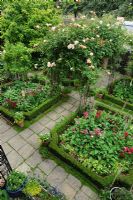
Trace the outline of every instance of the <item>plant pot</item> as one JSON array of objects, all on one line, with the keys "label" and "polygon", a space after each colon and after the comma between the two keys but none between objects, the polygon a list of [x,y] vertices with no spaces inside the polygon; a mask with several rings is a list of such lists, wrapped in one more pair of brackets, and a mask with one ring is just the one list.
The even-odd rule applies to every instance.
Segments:
[{"label": "plant pot", "polygon": [[28,180],[26,179],[21,186],[21,187],[14,191],[10,190],[10,188],[6,187],[6,190],[10,197],[15,198],[20,197],[22,195],[22,191],[24,188]]},{"label": "plant pot", "polygon": [[22,121],[17,121],[16,124],[22,128],[24,127],[24,120],[20,120]]}]

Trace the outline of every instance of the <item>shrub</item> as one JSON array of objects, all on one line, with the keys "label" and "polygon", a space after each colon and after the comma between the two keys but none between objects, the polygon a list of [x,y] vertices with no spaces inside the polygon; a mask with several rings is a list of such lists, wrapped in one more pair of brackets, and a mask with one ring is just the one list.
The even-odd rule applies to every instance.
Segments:
[{"label": "shrub", "polygon": [[39,38],[43,38],[47,31],[50,29],[49,26],[51,27],[57,24],[58,24],[59,20],[58,13],[57,9],[55,9],[53,0],[49,1],[37,0],[39,1],[33,0],[24,0],[26,1],[20,0],[16,0],[12,1],[9,1],[5,2],[5,6],[2,12],[1,22],[2,38],[4,40],[14,44],[18,42],[21,42],[25,44],[25,45],[29,45],[30,43],[35,44],[37,43],[35,41],[41,39]]},{"label": "shrub", "polygon": [[26,47],[25,47],[23,43],[18,43],[14,45],[9,43],[6,43],[5,46],[3,53],[3,57],[4,67],[7,73],[10,73],[14,78],[18,79],[23,77],[25,78],[27,74],[31,67],[31,57],[29,49]]}]

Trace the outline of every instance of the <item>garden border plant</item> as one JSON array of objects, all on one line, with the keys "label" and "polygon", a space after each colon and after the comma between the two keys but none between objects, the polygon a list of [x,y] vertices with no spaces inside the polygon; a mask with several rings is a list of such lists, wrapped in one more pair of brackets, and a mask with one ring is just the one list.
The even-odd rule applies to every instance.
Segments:
[{"label": "garden border plant", "polygon": [[[131,115],[133,115],[133,104],[129,103],[130,102],[125,102],[125,101],[118,98],[111,94],[109,94],[109,90],[113,87],[116,82],[120,80],[133,80],[130,78],[121,78],[123,79],[116,80],[108,86],[107,91],[103,92],[102,91],[97,94],[96,96],[96,100],[100,101],[102,103],[106,103],[108,106],[112,103],[116,104],[116,108],[117,106],[117,105],[121,107],[121,109]],[[104,101],[105,99],[105,102]],[[121,113],[121,110],[120,111]]]},{"label": "garden border plant", "polygon": [[[73,113],[55,126],[51,131],[51,141],[49,147],[50,148],[52,152],[57,154],[64,160],[73,166],[86,176],[98,185],[99,187],[104,188],[110,185],[114,180],[114,178],[116,174],[114,174],[103,176],[97,174],[91,170],[84,167],[83,166],[83,165],[76,160],[67,153],[66,152],[63,148],[58,146],[58,135],[65,131],[66,127],[69,125],[73,123],[74,119],[77,115],[78,111],[74,113]],[[116,181],[117,181],[125,185],[126,186],[131,186],[132,182],[133,175],[132,172],[132,168],[129,172],[130,176],[127,175],[126,177],[124,174],[124,179],[122,174],[121,174],[118,176]],[[98,103],[96,103],[96,107],[100,107],[102,106]],[[106,110],[110,110],[109,106],[104,109]],[[101,107],[104,108],[104,106]]]}]

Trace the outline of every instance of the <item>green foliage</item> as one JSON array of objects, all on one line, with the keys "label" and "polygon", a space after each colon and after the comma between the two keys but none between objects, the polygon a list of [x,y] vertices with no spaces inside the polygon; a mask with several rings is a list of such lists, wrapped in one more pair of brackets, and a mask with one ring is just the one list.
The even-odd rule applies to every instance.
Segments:
[{"label": "green foliage", "polygon": [[23,121],[24,120],[24,116],[22,112],[16,112],[14,116],[14,117],[16,123],[20,121]]},{"label": "green foliage", "polygon": [[133,55],[132,55],[128,63],[128,65],[126,69],[127,74],[132,77],[133,77]]},{"label": "green foliage", "polygon": [[132,130],[130,127],[130,121],[127,123],[129,127],[125,126],[125,122],[126,118],[122,118],[122,117],[111,113],[107,113],[99,110],[92,113],[85,112],[84,117],[76,118],[75,120],[75,124],[69,128],[62,134],[60,136],[60,144],[65,150],[67,152],[84,166],[94,171],[98,174],[106,175],[112,173],[121,166],[123,171],[127,171],[131,165],[132,161],[132,156],[125,154],[124,147],[128,147],[133,148],[133,142],[131,138]]},{"label": "green foliage", "polygon": [[[109,0],[111,1],[105,0],[81,0],[77,5],[77,9],[82,13],[89,15],[97,13],[96,14],[96,15],[101,16],[104,14],[109,13],[113,13],[117,16],[121,16],[125,17],[129,19],[132,19],[133,15],[133,4],[131,0]],[[69,12],[74,11],[75,7],[74,5],[74,1],[73,0],[71,1],[63,1],[63,6],[65,14],[67,12]]]},{"label": "green foliage", "polygon": [[42,190],[42,188],[39,182],[35,179],[30,179],[32,180],[29,180],[25,187],[23,191],[24,193],[25,194],[32,197],[36,196],[40,194]]},{"label": "green foliage", "polygon": [[7,179],[7,189],[10,191],[15,191],[21,188],[26,180],[26,176],[21,172],[16,171],[12,171],[9,175]]},{"label": "green foliage", "polygon": [[47,83],[46,85],[42,85],[38,83],[29,82],[17,81],[16,81],[2,92],[2,94],[0,98],[0,101],[3,106],[12,110],[19,111],[26,111],[24,112],[30,111],[32,110],[43,102],[46,101],[47,98],[50,97],[51,92],[51,88],[49,84]]},{"label": "green foliage", "polygon": [[26,47],[25,47],[23,43],[18,43],[14,45],[6,42],[3,54],[3,59],[5,70],[12,75],[14,75],[22,77],[28,72],[31,67],[31,57],[29,49]]},{"label": "green foliage", "polygon": [[3,200],[9,200],[8,194],[7,194],[6,190],[0,190],[0,199]]},{"label": "green foliage", "polygon": [[30,45],[30,43],[36,44],[35,40],[36,41],[44,37],[49,29],[49,25],[51,27],[59,23],[58,11],[55,9],[53,0],[48,1],[38,0],[39,1],[33,0],[24,0],[26,1],[20,0],[14,0],[12,1],[7,1],[7,3],[5,3],[5,6],[2,12],[1,22],[2,38],[4,40],[14,44],[18,42],[22,42],[26,45]]},{"label": "green foliage", "polygon": [[119,99],[123,100],[132,104],[133,104],[133,80],[125,79],[120,80],[116,81],[114,85],[113,86],[112,90],[112,94]]},{"label": "green foliage", "polygon": [[133,194],[125,188],[118,188],[120,189],[115,189],[112,196],[113,196],[113,199],[118,200],[133,200]]},{"label": "green foliage", "polygon": [[39,137],[42,143],[49,142],[50,140],[50,133],[43,133],[45,134],[40,134]]}]

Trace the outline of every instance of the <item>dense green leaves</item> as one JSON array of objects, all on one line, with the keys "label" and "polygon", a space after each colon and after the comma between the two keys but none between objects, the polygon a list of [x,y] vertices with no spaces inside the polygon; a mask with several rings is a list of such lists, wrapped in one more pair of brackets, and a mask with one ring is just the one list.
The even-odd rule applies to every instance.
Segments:
[{"label": "dense green leaves", "polygon": [[[133,160],[133,141],[132,137],[133,131],[131,128],[130,120],[127,119],[112,113],[108,113],[100,110],[96,110],[92,112],[85,112],[83,117],[77,117],[75,120],[75,124],[69,127],[60,137],[60,144],[69,154],[80,162],[86,167],[91,169],[97,173],[103,175],[112,173],[116,171],[117,169],[122,168],[122,171],[127,171],[132,164]],[[126,150],[132,148],[132,153],[128,154],[124,148],[128,147]]]}]

